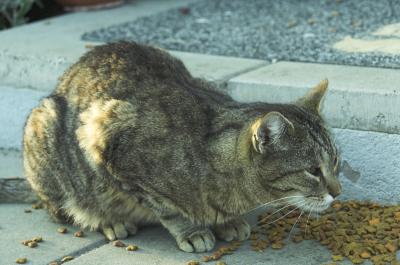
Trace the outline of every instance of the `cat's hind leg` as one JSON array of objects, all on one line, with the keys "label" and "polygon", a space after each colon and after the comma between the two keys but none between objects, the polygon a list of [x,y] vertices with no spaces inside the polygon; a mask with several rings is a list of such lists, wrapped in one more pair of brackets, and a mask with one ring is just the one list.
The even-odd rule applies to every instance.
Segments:
[{"label": "cat's hind leg", "polygon": [[53,219],[58,222],[68,222],[68,218],[65,215],[61,207],[63,198],[58,179],[62,179],[64,173],[62,164],[59,160],[60,150],[60,146],[59,137],[62,132],[60,122],[61,118],[60,107],[63,104],[56,98],[51,97],[43,99],[40,103],[39,106],[33,109],[28,118],[24,129],[23,148],[23,155],[25,175],[32,188],[39,197]]}]

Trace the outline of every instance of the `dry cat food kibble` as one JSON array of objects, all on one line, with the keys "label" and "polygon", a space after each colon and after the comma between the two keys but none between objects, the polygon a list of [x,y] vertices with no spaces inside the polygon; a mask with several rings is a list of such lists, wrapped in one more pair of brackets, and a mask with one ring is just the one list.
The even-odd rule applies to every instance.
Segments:
[{"label": "dry cat food kibble", "polygon": [[31,248],[34,248],[38,246],[38,243],[43,241],[43,238],[39,236],[35,237],[33,239],[25,240],[21,242],[22,244]]},{"label": "dry cat food kibble", "polygon": [[43,238],[39,236],[35,237],[31,240],[37,243],[44,241],[43,240]]},{"label": "dry cat food kibble", "polygon": [[44,207],[40,204],[32,204],[32,208],[36,210],[41,209]]},{"label": "dry cat food kibble", "polygon": [[38,246],[38,244],[36,242],[32,241],[28,243],[27,246],[31,248],[34,248]]},{"label": "dry cat food kibble", "polygon": [[126,248],[127,251],[134,251],[138,250],[138,246],[134,245],[128,245]]},{"label": "dry cat food kibble", "polygon": [[194,261],[190,261],[186,264],[189,265],[200,265],[200,262],[196,261],[192,260]]},{"label": "dry cat food kibble", "polygon": [[203,261],[205,262],[219,260],[222,256],[231,254],[240,247],[241,243],[242,242],[236,241],[234,241],[229,244],[230,245],[224,246],[223,246],[218,249],[209,256],[203,256]]},{"label": "dry cat food kibble", "polygon": [[27,258],[18,258],[15,262],[18,264],[25,264],[27,262]]},{"label": "dry cat food kibble", "polygon": [[58,232],[62,234],[64,234],[68,232],[67,228],[63,227],[61,227],[57,229]]},{"label": "dry cat food kibble", "polygon": [[[331,207],[322,213],[317,218],[306,214],[301,215],[299,210],[291,208],[287,208],[280,211],[269,212],[259,217],[259,221],[257,231],[253,231],[250,238],[252,248],[257,251],[262,251],[271,246],[272,249],[280,249],[284,247],[283,243],[284,239],[290,235],[291,240],[296,243],[305,240],[316,240],[327,247],[332,253],[331,258],[333,262],[337,262],[341,261],[346,257],[354,264],[360,264],[369,259],[374,264],[378,265],[389,264],[398,264],[396,260],[396,252],[399,248],[400,240],[400,206],[381,206],[375,203],[351,201],[335,201]],[[292,228],[297,223],[298,229]]]},{"label": "dry cat food kibble", "polygon": [[74,236],[77,237],[84,237],[84,232],[82,231],[78,231],[74,233]]},{"label": "dry cat food kibble", "polygon": [[64,263],[72,260],[75,258],[72,256],[66,256],[61,259],[61,263]]},{"label": "dry cat food kibble", "polygon": [[125,247],[126,246],[125,243],[124,243],[121,241],[117,240],[112,242],[113,246],[118,247]]}]

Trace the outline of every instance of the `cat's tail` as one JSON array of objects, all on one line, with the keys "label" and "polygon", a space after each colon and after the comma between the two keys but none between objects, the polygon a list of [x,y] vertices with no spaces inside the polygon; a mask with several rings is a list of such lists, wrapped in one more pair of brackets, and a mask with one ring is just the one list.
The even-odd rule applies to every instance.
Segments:
[{"label": "cat's tail", "polygon": [[37,202],[38,198],[31,188],[31,187],[26,178],[20,178],[17,177],[13,178],[0,178],[0,203],[30,203]]}]

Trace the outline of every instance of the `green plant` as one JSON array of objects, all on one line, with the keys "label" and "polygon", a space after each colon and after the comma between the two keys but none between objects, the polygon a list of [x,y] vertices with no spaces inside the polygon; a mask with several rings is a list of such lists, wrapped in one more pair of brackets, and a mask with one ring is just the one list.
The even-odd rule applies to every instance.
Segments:
[{"label": "green plant", "polygon": [[28,21],[27,14],[35,4],[42,7],[42,3],[41,0],[0,0],[0,29],[9,28],[7,27],[12,27],[24,24]]}]

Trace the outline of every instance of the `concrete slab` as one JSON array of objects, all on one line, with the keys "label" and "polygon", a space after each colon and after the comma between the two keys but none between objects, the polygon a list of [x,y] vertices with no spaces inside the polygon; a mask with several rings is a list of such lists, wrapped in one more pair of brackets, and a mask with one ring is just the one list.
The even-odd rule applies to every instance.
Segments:
[{"label": "concrete slab", "polygon": [[332,131],[340,150],[342,162],[340,178],[343,189],[342,194],[338,199],[353,199],[375,201],[382,203],[396,204],[400,203],[400,181],[399,183],[400,169],[400,135],[363,131],[359,131],[344,129],[333,129]]},{"label": "concrete slab", "polygon": [[[174,240],[165,229],[158,227],[149,227],[142,230],[135,236],[123,241],[127,244],[133,244],[138,245],[140,249],[134,252],[129,252],[122,248],[117,248],[109,244],[96,249],[83,255],[68,263],[70,265],[97,265],[104,264],[123,265],[127,264],[136,265],[170,265],[187,264],[188,261],[194,260],[201,261],[204,254],[195,254],[182,252],[178,249]],[[259,265],[264,264],[272,265],[293,264],[302,265],[300,264],[317,265],[326,263],[330,261],[330,255],[329,250],[313,240],[297,244],[289,242],[285,248],[281,250],[273,250],[269,248],[263,252],[256,252],[250,249],[249,241],[243,244],[234,254],[225,256],[221,259],[230,265],[239,265],[248,264]],[[346,261],[340,264],[350,265],[350,261]],[[218,242],[218,247],[225,244],[222,242]],[[215,264],[213,261],[209,263]]]},{"label": "concrete slab", "polygon": [[331,127],[378,131],[392,133],[400,133],[400,70],[357,67],[333,65],[326,65],[306,63],[278,62],[249,72],[229,80],[227,89],[234,99],[245,102],[259,101],[274,102],[290,102],[303,95],[311,87],[315,85],[324,78],[328,78],[330,83],[328,92],[322,111]]},{"label": "concrete slab", "polygon": [[23,26],[0,32],[0,84],[12,85],[16,87],[24,87],[35,88],[41,90],[50,90],[54,88],[57,79],[69,65],[77,60],[87,49],[85,45],[89,43],[81,40],[81,35],[88,30],[92,30],[131,20],[139,17],[148,15],[179,6],[184,5],[195,0],[154,0],[150,1],[140,0],[134,0],[123,6],[112,9],[74,13],[33,23]]},{"label": "concrete slab", "polygon": [[[175,51],[170,51],[171,54],[182,60],[185,65],[192,74],[193,76],[211,81],[215,83],[220,84],[229,79],[236,76],[253,70],[268,64],[266,61],[251,59],[235,58],[233,57],[219,56],[191,53]],[[221,87],[222,90],[226,88]]]},{"label": "concrete slab", "polygon": [[[28,204],[0,204],[0,232],[2,239],[0,242],[0,264],[15,264],[16,259],[22,257],[27,257],[29,265],[44,265],[54,260],[59,259],[67,255],[76,255],[101,245],[105,242],[104,238],[100,233],[94,232],[85,232],[86,237],[80,238],[73,237],[73,232],[78,230],[70,226],[66,226],[70,232],[66,234],[61,234],[56,231],[61,225],[52,222],[47,214],[44,210],[33,210]],[[36,236],[41,236],[44,241],[35,248],[30,248],[21,244],[20,241],[31,239]],[[24,213],[24,209],[32,209],[32,213]]]}]

